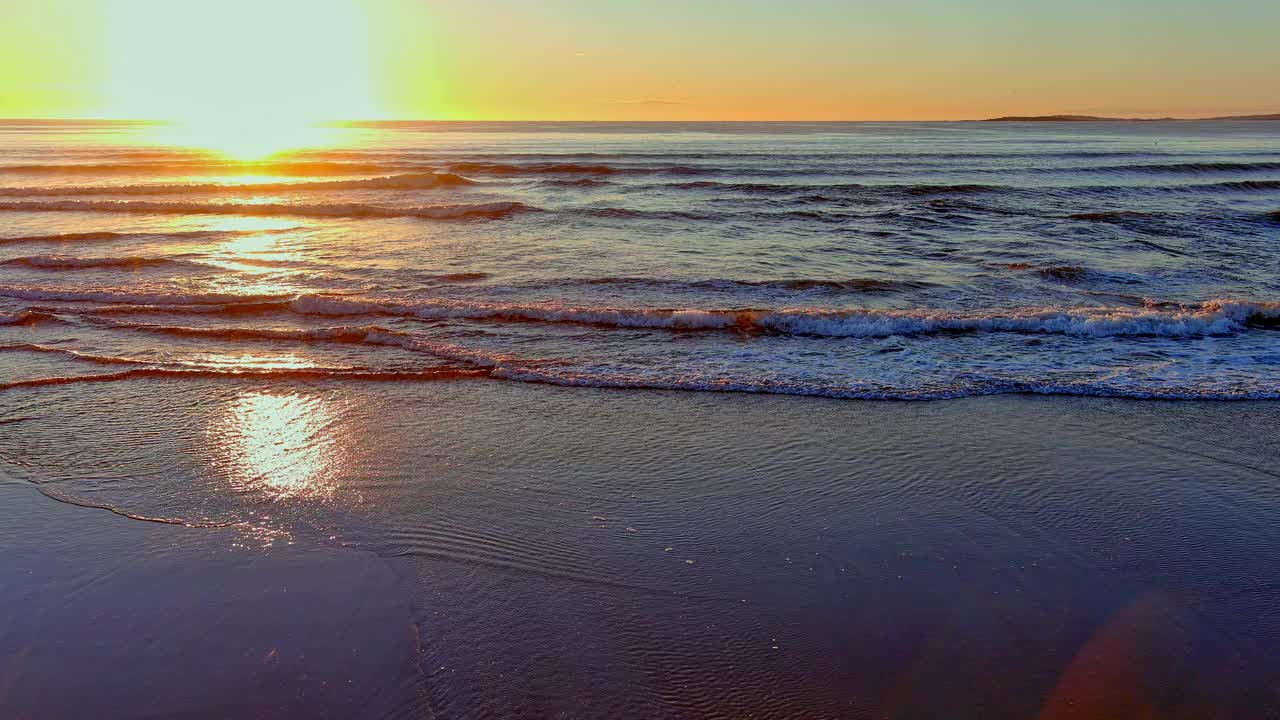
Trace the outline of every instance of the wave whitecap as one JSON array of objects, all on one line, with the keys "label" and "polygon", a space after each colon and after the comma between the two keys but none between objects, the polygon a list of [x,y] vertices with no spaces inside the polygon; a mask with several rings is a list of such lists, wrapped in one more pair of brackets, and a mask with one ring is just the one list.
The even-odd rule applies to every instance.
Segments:
[{"label": "wave whitecap", "polygon": [[345,315],[378,314],[410,316],[426,319],[454,319],[570,323],[618,327],[681,330],[722,330],[825,337],[878,337],[948,333],[999,332],[1058,334],[1088,337],[1131,336],[1181,337],[1227,335],[1243,331],[1250,327],[1271,327],[1280,322],[1280,304],[1221,300],[1171,308],[1087,307],[1055,308],[1033,308],[980,312],[863,309],[849,310],[788,309],[740,309],[722,310],[688,309],[606,308],[537,305],[473,304],[437,302],[410,304],[386,303],[321,296],[304,296],[288,303],[290,311],[314,315]]},{"label": "wave whitecap", "polygon": [[[1066,335],[1082,337],[1140,336],[1197,337],[1235,334],[1253,328],[1280,327],[1280,303],[1222,299],[1186,304],[1150,303],[1143,307],[1084,306],[1011,308],[1006,310],[860,309],[836,310],[809,308],[760,309],[626,308],[531,304],[474,303],[457,301],[394,301],[327,295],[278,296],[260,295],[135,293],[111,291],[67,291],[42,288],[0,287],[0,296],[35,301],[60,302],[97,302],[115,305],[109,312],[143,313],[148,312],[235,314],[250,312],[284,312],[316,316],[389,316],[436,320],[563,323],[623,328],[641,328],[683,331],[719,331],[821,337],[870,337],[993,332]],[[71,312],[95,312],[97,308],[73,308]]]},{"label": "wave whitecap", "polygon": [[374,325],[319,328],[231,328],[120,324],[124,328],[180,336],[195,336],[227,341],[245,340],[351,343],[395,346],[427,354],[465,366],[421,370],[317,369],[254,371],[247,370],[161,369],[147,368],[100,376],[51,378],[0,385],[1,387],[121,380],[139,377],[193,378],[210,377],[352,380],[428,380],[462,378],[488,379],[579,387],[800,395],[850,399],[923,400],[1010,393],[1081,395],[1137,398],[1242,400],[1247,399],[1280,399],[1280,389],[1268,384],[1247,385],[1198,381],[1179,384],[1146,383],[1116,378],[1105,380],[1064,380],[1051,375],[1040,378],[957,377],[948,382],[901,385],[879,380],[820,380],[765,378],[707,373],[672,373],[658,368],[632,369],[541,360],[462,347]]}]

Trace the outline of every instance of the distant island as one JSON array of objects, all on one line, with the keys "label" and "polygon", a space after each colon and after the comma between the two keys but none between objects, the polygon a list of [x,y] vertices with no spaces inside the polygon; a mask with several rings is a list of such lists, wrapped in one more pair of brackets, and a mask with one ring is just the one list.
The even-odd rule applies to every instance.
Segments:
[{"label": "distant island", "polygon": [[1148,122],[1161,121],[1273,121],[1280,120],[1280,113],[1269,114],[1234,116],[1224,116],[1204,118],[1175,118],[1171,117],[1157,118],[1123,118],[1083,115],[1071,115],[1067,114],[1034,116],[1007,116],[983,119],[982,122],[1104,122],[1127,121],[1144,121]]}]

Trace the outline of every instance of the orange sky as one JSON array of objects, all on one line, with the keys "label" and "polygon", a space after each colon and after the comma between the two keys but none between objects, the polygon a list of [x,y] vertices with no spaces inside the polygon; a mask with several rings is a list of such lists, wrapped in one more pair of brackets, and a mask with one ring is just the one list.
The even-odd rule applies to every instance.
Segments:
[{"label": "orange sky", "polygon": [[899,0],[892,2],[845,0],[649,0],[643,3],[604,0],[219,0],[3,0],[5,22],[0,24],[0,116],[329,120],[375,118],[434,119],[659,119],[682,120],[839,119],[949,119],[1011,114],[1072,113],[1148,116],[1237,114],[1280,111],[1279,3],[1227,0],[1212,4],[1187,0],[1078,0],[1072,4],[999,0]]}]

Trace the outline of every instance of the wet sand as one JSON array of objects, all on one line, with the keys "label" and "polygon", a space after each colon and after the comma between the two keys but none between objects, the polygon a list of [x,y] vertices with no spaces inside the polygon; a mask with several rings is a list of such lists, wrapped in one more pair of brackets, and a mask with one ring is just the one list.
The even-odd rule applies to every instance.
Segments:
[{"label": "wet sand", "polygon": [[247,548],[234,531],[190,528],[132,520],[103,511],[55,503],[29,486],[0,483],[0,502],[4,509],[0,594],[0,716],[14,720],[47,718],[384,717],[417,695],[416,639],[407,588],[389,564],[370,555],[316,544]]},{"label": "wet sand", "polygon": [[[0,625],[6,651],[0,676],[0,715],[7,717],[170,717],[975,718],[1280,717],[1280,554],[1277,403],[1193,403],[1009,396],[923,403],[848,402],[801,398],[561,388],[491,382],[258,384],[246,382],[142,380],[98,386],[15,389],[0,396],[0,419],[29,418],[2,425],[13,480],[0,486],[7,519],[0,531]],[[326,484],[324,494],[281,494],[225,482],[226,452],[247,453],[263,475],[322,466],[287,480]],[[246,421],[265,406],[295,429],[306,418],[323,418],[315,429],[277,443],[219,446],[221,432],[273,432],[271,423]],[[227,526],[198,528],[141,521],[43,498],[27,482],[39,478],[45,491],[74,495],[133,514]]]}]

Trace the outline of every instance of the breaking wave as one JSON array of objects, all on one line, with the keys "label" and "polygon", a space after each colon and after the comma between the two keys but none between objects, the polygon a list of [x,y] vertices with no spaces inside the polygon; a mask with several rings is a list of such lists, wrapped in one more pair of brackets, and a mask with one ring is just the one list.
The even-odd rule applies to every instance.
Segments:
[{"label": "breaking wave", "polygon": [[1272,389],[1188,385],[1184,386],[1158,387],[1129,386],[1103,382],[1065,382],[1050,380],[985,380],[930,387],[907,387],[871,382],[851,383],[843,385],[780,381],[754,381],[728,377],[646,376],[641,375],[510,368],[498,368],[488,375],[496,379],[574,387],[612,388],[617,389],[769,394],[865,400],[939,400],[998,394],[1030,394],[1108,397],[1136,399],[1195,400],[1280,400],[1280,390]]},{"label": "breaking wave", "polygon": [[365,368],[320,368],[255,370],[144,368],[100,375],[56,377],[0,384],[0,390],[19,387],[127,380],[137,378],[235,378],[398,381],[460,379],[488,379],[577,387],[798,395],[849,399],[928,400],[1011,393],[1051,394],[1163,399],[1280,399],[1280,389],[1265,386],[1247,387],[1229,384],[1142,385],[1116,381],[1068,381],[1049,379],[956,378],[953,382],[910,386],[874,381],[822,382],[818,381],[758,379],[701,373],[638,372],[594,366],[582,367],[460,347],[377,326],[348,326],[310,329],[284,328],[215,328],[124,324],[128,329],[174,335],[236,340],[353,343],[395,346],[424,353],[467,366],[409,370],[373,370]]},{"label": "breaking wave", "polygon": [[255,340],[312,343],[361,344],[395,347],[427,354],[437,358],[487,370],[516,365],[525,366],[533,361],[508,354],[489,352],[437,341],[376,325],[314,328],[191,327],[123,322],[109,322],[115,328],[181,337],[193,337],[229,341]]},{"label": "breaking wave", "polygon": [[[1037,307],[997,311],[890,310],[880,309],[833,310],[813,309],[656,309],[472,303],[438,301],[410,303],[367,300],[307,294],[293,299],[254,303],[256,310],[275,310],[315,316],[387,316],[437,320],[563,323],[624,328],[643,328],[688,331],[719,331],[824,337],[878,337],[956,333],[999,333],[1055,334],[1085,337],[1139,336],[1196,337],[1234,334],[1252,328],[1268,328],[1280,325],[1280,303],[1219,300],[1182,305],[1151,304],[1145,307]],[[199,313],[237,312],[242,305],[212,305],[218,298],[206,295],[193,303]],[[41,298],[39,293],[25,293],[25,299],[83,299],[83,294],[71,294],[70,298]],[[116,296],[116,302],[146,302],[146,298]],[[156,297],[157,303],[174,302],[174,298]],[[166,309],[182,310],[181,304]],[[0,291],[14,297],[11,290]]]},{"label": "breaking wave", "polygon": [[0,312],[0,326],[32,326],[49,323],[53,323],[58,321],[56,315],[41,311],[28,310],[14,313],[10,312]]},{"label": "breaking wave", "polygon": [[288,304],[294,312],[319,315],[378,314],[410,316],[426,319],[455,319],[570,323],[619,327],[682,330],[720,330],[828,337],[878,337],[948,333],[999,332],[1058,334],[1091,337],[1130,336],[1157,336],[1174,337],[1228,335],[1253,327],[1272,327],[1280,320],[1280,303],[1255,303],[1219,300],[1169,309],[1114,307],[1035,308],[998,312],[974,312],[864,309],[860,310],[763,309],[706,310],[696,309],[628,309],[524,305],[433,303],[396,305],[307,295]]}]

